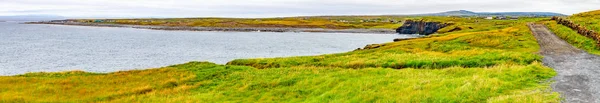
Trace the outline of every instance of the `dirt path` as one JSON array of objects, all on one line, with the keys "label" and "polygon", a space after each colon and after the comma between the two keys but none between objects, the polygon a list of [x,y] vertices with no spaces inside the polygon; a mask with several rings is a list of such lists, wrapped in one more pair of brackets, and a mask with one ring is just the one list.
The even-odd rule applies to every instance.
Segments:
[{"label": "dirt path", "polygon": [[552,85],[553,90],[559,92],[564,100],[562,102],[573,103],[600,103],[600,57],[595,55],[590,54],[574,47],[558,37],[553,33],[543,24],[534,24],[532,23],[528,25],[537,39],[541,47],[541,53],[544,57],[543,61],[545,65],[554,68],[558,74],[557,76],[552,79],[556,81]]}]

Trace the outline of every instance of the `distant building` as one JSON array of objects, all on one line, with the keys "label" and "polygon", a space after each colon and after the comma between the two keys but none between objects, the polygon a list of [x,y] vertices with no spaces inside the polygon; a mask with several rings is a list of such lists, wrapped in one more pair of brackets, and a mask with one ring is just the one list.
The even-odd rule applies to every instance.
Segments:
[{"label": "distant building", "polygon": [[518,20],[520,18],[516,17],[510,17],[510,20]]},{"label": "distant building", "polygon": [[338,22],[345,22],[343,23],[348,22],[350,21],[345,20],[338,20]]},{"label": "distant building", "polygon": [[493,17],[489,16],[491,17],[487,17],[484,19],[491,20],[495,18]]}]

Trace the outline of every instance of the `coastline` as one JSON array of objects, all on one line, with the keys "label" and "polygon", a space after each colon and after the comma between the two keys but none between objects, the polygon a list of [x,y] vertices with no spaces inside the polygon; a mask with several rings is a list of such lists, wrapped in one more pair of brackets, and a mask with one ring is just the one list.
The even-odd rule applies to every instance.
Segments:
[{"label": "coastline", "polygon": [[235,32],[307,32],[330,33],[354,33],[377,34],[398,34],[395,30],[383,29],[333,29],[311,28],[275,28],[263,27],[243,28],[239,28],[217,27],[194,27],[172,26],[161,26],[139,25],[113,24],[88,23],[68,22],[26,22],[25,24],[41,24],[64,25],[83,26],[104,27],[108,27],[129,28],[142,29],[159,30],[182,31],[212,31]]}]

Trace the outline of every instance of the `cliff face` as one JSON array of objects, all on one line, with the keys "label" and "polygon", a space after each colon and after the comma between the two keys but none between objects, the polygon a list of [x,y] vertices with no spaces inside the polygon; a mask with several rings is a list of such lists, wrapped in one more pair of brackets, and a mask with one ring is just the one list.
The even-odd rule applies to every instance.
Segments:
[{"label": "cliff face", "polygon": [[397,33],[404,34],[416,34],[427,35],[432,34],[436,32],[440,29],[450,25],[452,24],[437,22],[426,22],[422,20],[418,21],[408,20],[406,20],[404,24],[396,30]]}]

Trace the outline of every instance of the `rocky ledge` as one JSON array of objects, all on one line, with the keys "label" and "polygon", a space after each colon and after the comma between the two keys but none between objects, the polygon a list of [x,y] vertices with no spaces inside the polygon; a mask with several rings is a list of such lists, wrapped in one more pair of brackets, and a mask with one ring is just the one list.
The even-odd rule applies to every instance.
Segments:
[{"label": "rocky ledge", "polygon": [[404,34],[412,34],[429,35],[434,33],[438,31],[438,30],[450,25],[453,25],[449,23],[433,22],[429,22],[421,20],[419,21],[410,20],[406,20],[404,24],[396,30],[397,33]]}]

